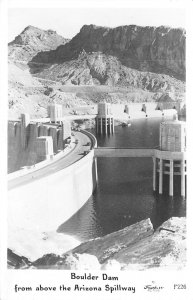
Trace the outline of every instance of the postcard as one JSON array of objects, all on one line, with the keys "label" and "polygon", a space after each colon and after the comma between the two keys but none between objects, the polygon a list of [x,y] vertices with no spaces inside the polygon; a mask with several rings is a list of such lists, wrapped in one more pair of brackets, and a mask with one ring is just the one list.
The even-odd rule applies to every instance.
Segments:
[{"label": "postcard", "polygon": [[192,299],[191,216],[191,127],[187,119],[191,120],[192,107],[191,102],[192,47],[191,24],[192,1],[106,1],[33,1],[1,1],[2,24],[1,75],[2,170],[1,283],[0,300],[65,299],[147,299]]}]

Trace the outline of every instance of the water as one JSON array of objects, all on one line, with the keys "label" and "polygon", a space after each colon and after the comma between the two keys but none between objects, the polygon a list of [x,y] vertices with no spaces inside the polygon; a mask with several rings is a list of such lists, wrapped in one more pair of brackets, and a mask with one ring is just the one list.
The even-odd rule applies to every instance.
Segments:
[{"label": "water", "polygon": [[[57,231],[72,235],[83,241],[105,235],[123,228],[146,218],[150,218],[152,223],[155,228],[162,224],[164,221],[173,216],[185,216],[186,210],[186,205],[185,200],[176,193],[172,200],[168,195],[168,186],[169,178],[164,176],[164,195],[160,195],[153,193],[152,188],[153,164],[151,158],[97,158],[98,176],[98,186],[94,194],[82,208],[73,216],[68,221],[61,225]],[[161,119],[146,119],[141,120],[134,120],[131,127],[126,127],[116,126],[114,135],[106,137],[97,137],[98,146],[127,147],[154,147],[159,145],[159,126]],[[179,191],[179,177],[174,182],[174,190]]]}]

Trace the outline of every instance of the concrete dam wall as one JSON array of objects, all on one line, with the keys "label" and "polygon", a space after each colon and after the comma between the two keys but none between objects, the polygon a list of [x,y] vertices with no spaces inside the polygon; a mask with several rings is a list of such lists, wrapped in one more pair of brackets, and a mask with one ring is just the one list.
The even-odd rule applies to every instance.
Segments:
[{"label": "concrete dam wall", "polygon": [[8,222],[10,228],[9,233],[11,234],[14,230],[23,228],[30,231],[56,231],[59,226],[68,219],[82,207],[92,194],[96,186],[97,180],[97,176],[94,155],[94,149],[84,157],[77,162],[68,167],[50,175],[37,180],[31,180],[30,183],[15,188],[8,191],[8,204],[9,218]]}]

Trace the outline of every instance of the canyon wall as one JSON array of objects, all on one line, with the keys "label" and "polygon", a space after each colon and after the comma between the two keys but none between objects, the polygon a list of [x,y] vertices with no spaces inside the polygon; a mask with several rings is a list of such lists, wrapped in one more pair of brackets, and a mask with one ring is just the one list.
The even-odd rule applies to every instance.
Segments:
[{"label": "canyon wall", "polygon": [[157,27],[143,27],[134,25],[122,26],[115,28],[109,28],[92,25],[84,25],[76,36],[68,43],[64,45],[60,45],[57,49],[52,51],[39,53],[33,58],[32,62],[59,63],[76,58],[82,53],[83,56],[86,53],[99,52],[119,58],[119,59],[124,66],[142,71],[167,74],[183,80],[185,79],[185,43],[186,39],[185,34],[185,30],[177,27],[176,29],[163,26]]}]

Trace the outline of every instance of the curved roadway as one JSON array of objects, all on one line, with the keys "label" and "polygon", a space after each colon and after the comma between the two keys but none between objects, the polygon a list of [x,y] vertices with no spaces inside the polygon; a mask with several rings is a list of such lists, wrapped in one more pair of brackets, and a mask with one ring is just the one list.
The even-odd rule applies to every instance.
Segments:
[{"label": "curved roadway", "polygon": [[91,146],[87,146],[87,142],[91,142],[91,139],[85,134],[81,132],[75,132],[74,134],[76,140],[77,138],[78,142],[73,150],[66,155],[60,159],[38,170],[28,174],[19,177],[11,180],[8,183],[8,190],[12,189],[31,182],[33,180],[38,180],[43,177],[49,175],[67,167],[71,165],[82,158],[84,155],[84,151],[89,150],[90,150]]}]

